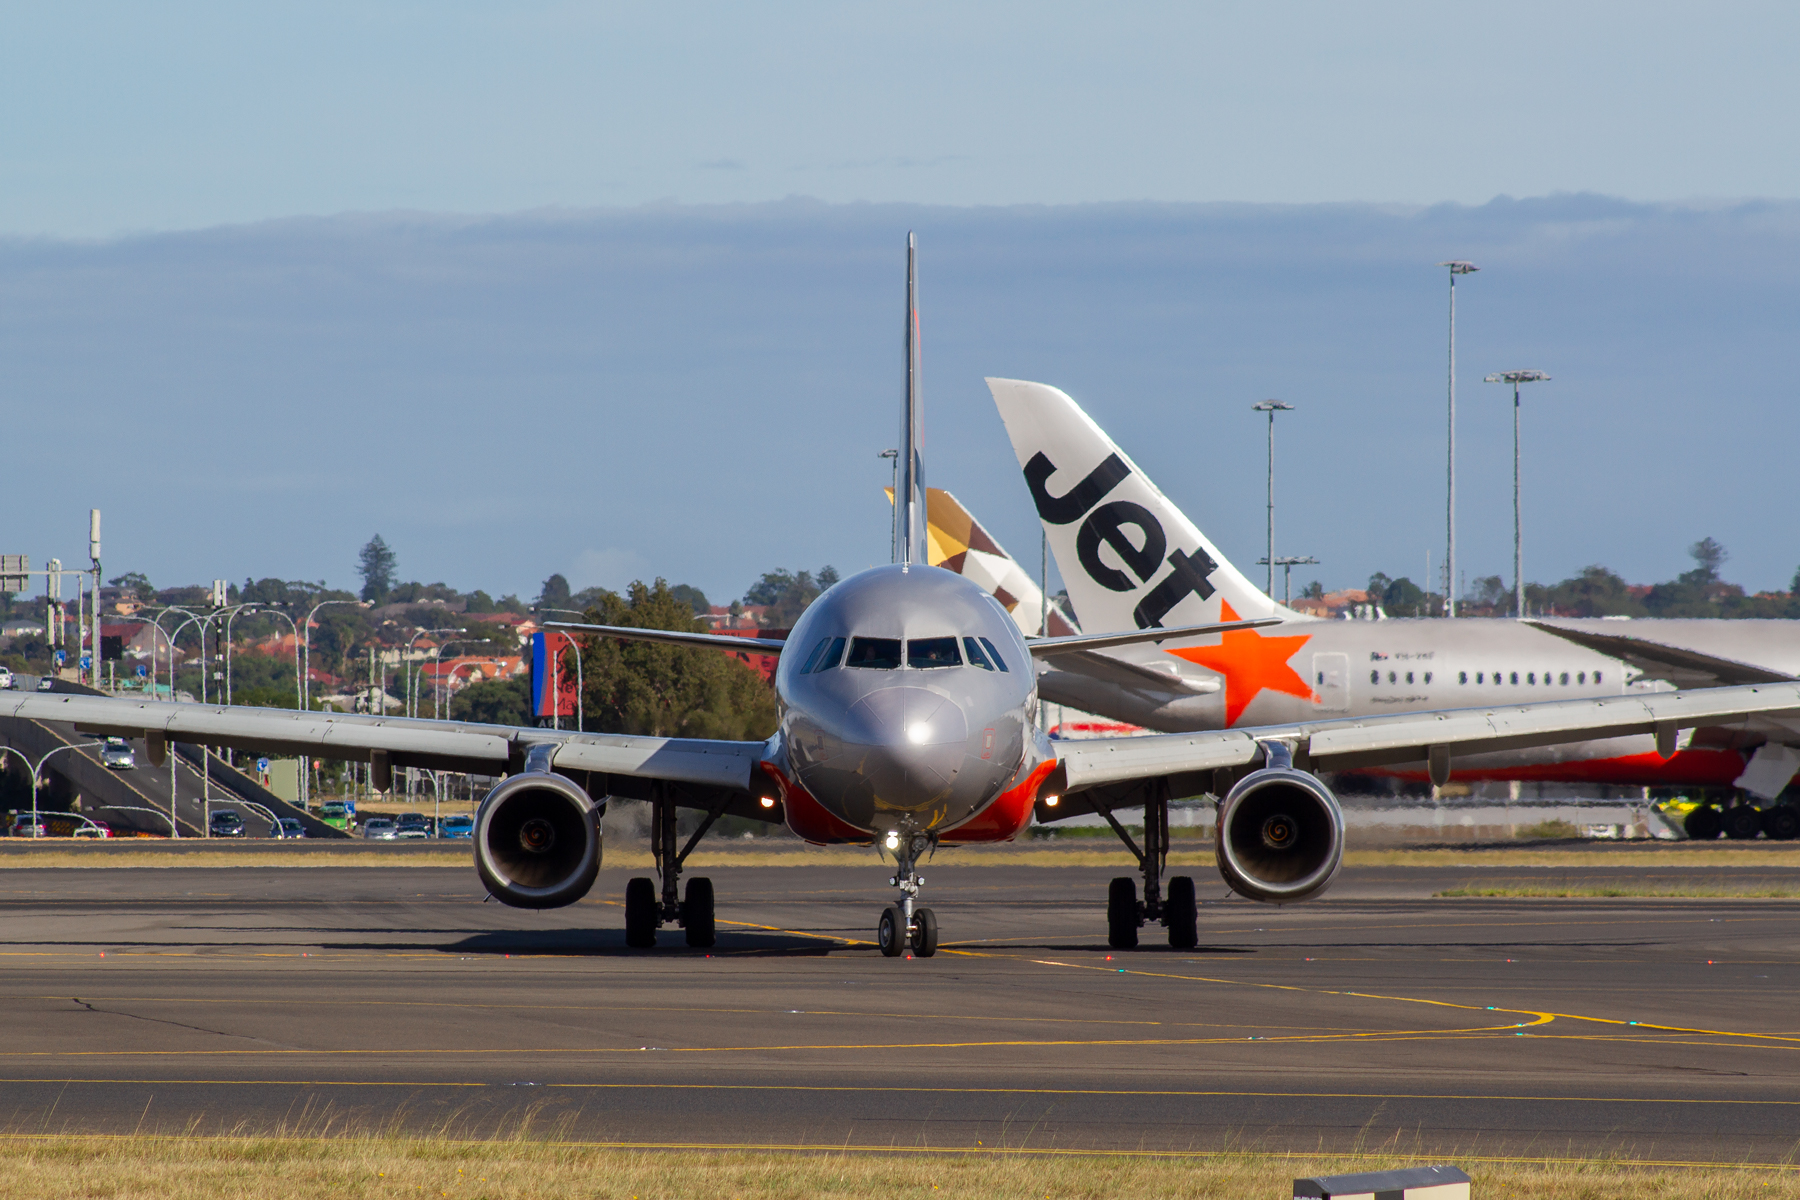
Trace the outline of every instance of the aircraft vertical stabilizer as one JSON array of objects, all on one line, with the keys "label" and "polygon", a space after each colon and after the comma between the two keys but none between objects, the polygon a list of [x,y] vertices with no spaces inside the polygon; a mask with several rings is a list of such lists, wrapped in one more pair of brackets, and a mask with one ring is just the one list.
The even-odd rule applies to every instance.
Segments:
[{"label": "aircraft vertical stabilizer", "polygon": [[988,383],[1009,434],[1074,608],[1089,633],[1273,616],[1298,622],[1311,619],[1272,600],[1238,571],[1070,397],[1056,387],[1030,382],[989,378]]},{"label": "aircraft vertical stabilizer", "polygon": [[[1011,557],[952,494],[940,488],[928,488],[928,564],[956,572],[987,590],[1011,615],[1022,633],[1028,637],[1073,635],[1082,632],[1054,598],[1045,606],[1040,586],[1024,568]],[[883,489],[892,502],[893,489]]]}]

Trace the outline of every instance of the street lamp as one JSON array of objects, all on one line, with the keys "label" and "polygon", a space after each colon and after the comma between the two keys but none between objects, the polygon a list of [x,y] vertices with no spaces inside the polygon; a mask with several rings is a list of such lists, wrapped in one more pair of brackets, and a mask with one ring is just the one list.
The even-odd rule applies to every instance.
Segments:
[{"label": "street lamp", "polygon": [[1539,370],[1514,370],[1484,376],[1484,382],[1511,383],[1514,393],[1514,491],[1513,501],[1515,524],[1515,593],[1516,617],[1525,617],[1525,606],[1522,576],[1522,551],[1520,491],[1520,384],[1548,380],[1552,377]]},{"label": "street lamp", "polygon": [[1268,472],[1267,495],[1267,557],[1268,569],[1266,591],[1272,601],[1273,595],[1274,546],[1273,531],[1274,418],[1277,411],[1292,411],[1294,406],[1275,399],[1268,399],[1252,405],[1253,411],[1266,413],[1268,417]]},{"label": "street lamp", "polygon": [[[1279,556],[1274,561],[1274,565],[1282,566],[1284,570],[1284,604],[1291,605],[1291,568],[1295,565],[1316,565],[1320,560],[1310,556]],[[1258,559],[1259,565],[1268,563],[1269,559]]]},{"label": "street lamp", "polygon": [[420,629],[410,638],[402,657],[402,670],[407,673],[407,691],[408,717],[417,717],[414,684],[415,675],[406,664],[411,651],[418,638],[422,636],[430,636],[447,632],[467,632],[463,627]]},{"label": "street lamp", "polygon": [[[888,449],[880,452],[879,458],[892,460],[892,481],[890,493],[897,510],[899,501],[898,492],[898,459],[899,451],[895,449]],[[898,517],[892,522],[890,562],[897,561]]]},{"label": "street lamp", "polygon": [[1457,276],[1475,272],[1480,269],[1470,262],[1453,260],[1437,264],[1449,270],[1449,354],[1448,379],[1447,496],[1447,551],[1445,561],[1445,576],[1446,616],[1455,617],[1455,548],[1456,540],[1455,517],[1455,428],[1456,406],[1455,327],[1455,286]]},{"label": "street lamp", "polygon": [[[321,608],[334,604],[352,604],[366,608],[368,603],[358,600],[325,600],[313,605],[301,627],[304,662],[301,683],[301,711],[308,711],[310,707],[310,631],[314,617]],[[311,755],[303,755],[300,776],[300,801],[303,811],[309,810],[310,792],[310,767]]]},{"label": "street lamp", "polygon": [[34,762],[23,752],[11,746],[0,745],[0,750],[15,755],[26,764],[31,776],[32,818],[32,836],[35,840],[39,835],[39,810],[38,806],[39,774],[44,763],[53,755],[64,751],[101,746],[102,742],[76,743],[56,747],[47,752]]}]

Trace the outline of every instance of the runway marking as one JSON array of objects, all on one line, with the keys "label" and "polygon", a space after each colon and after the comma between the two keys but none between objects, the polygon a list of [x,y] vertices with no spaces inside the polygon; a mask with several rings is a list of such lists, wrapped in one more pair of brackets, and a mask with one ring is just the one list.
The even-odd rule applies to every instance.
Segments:
[{"label": "runway marking", "polygon": [[[1580,1096],[1438,1093],[1396,1093],[1143,1089],[915,1086],[903,1085],[820,1085],[612,1082],[546,1082],[535,1086],[568,1090],[606,1090],[843,1093],[953,1094],[957,1095],[1145,1097],[1150,1098],[1313,1100],[1390,1100],[1659,1105],[1800,1107],[1800,1099],[1669,1098],[1636,1096]],[[417,1080],[287,1080],[243,1079],[7,1077],[0,1081],[11,1084],[266,1087],[448,1088],[467,1089],[508,1087],[506,1083]]]},{"label": "runway marking", "polygon": [[[561,1148],[614,1150],[753,1151],[788,1153],[862,1153],[891,1156],[899,1154],[980,1157],[1132,1158],[1145,1159],[1241,1159],[1248,1152],[1243,1149],[1212,1151],[1186,1150],[1039,1148],[1028,1147],[867,1145],[850,1143],[610,1142],[557,1139],[543,1144]],[[1458,1161],[1489,1164],[1566,1165],[1604,1164],[1612,1166],[1791,1172],[1800,1168],[1790,1161],[1757,1162],[1486,1155],[1463,1155]],[[1322,1158],[1388,1162],[1430,1162],[1429,1158],[1390,1153],[1354,1151],[1335,1152],[1250,1151],[1260,1156],[1284,1161],[1315,1162]],[[195,1138],[144,1134],[50,1134],[0,1133],[0,1138],[19,1141],[64,1141],[69,1139],[191,1141]],[[437,1145],[481,1148],[492,1144],[486,1142],[438,1140]]]}]

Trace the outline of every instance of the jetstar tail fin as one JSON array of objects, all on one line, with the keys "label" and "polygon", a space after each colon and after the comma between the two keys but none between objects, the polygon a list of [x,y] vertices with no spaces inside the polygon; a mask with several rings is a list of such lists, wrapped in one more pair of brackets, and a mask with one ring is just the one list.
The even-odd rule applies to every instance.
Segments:
[{"label": "jetstar tail fin", "polygon": [[1272,617],[1295,621],[1310,619],[1273,601],[1246,579],[1071,398],[1055,387],[1031,382],[989,378],[988,383],[1009,434],[1074,607],[1092,632]]},{"label": "jetstar tail fin", "polygon": [[[1046,621],[1041,590],[1030,573],[1014,560],[952,494],[940,488],[927,488],[927,536],[928,564],[959,573],[992,593],[1027,637],[1065,637],[1081,633],[1072,618],[1054,599],[1049,602]],[[893,489],[883,488],[892,503]]]}]

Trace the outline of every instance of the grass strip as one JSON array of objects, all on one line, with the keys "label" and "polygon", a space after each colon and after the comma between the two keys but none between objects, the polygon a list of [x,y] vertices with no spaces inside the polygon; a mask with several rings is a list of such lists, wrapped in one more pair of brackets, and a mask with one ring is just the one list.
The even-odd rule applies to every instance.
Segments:
[{"label": "grass strip", "polygon": [[1736,1200],[1740,1197],[1800,1198],[1800,1174],[1783,1164],[1692,1164],[1623,1159],[1498,1158],[1452,1154],[1435,1159],[1381,1152],[1344,1155],[1288,1155],[1237,1151],[1109,1154],[964,1147],[907,1151],[906,1147],[732,1148],[681,1149],[609,1145],[517,1136],[485,1140],[457,1140],[432,1136],[156,1136],[0,1135],[0,1173],[9,1200],[156,1197],[166,1200],[242,1200],[246,1197],[421,1197],[463,1200],[591,1200],[598,1197],[638,1200],[666,1197],[779,1200],[807,1197],[883,1200],[902,1195],[971,1197],[1287,1197],[1294,1177],[1386,1169],[1429,1162],[1456,1162],[1473,1176],[1476,1197],[1528,1196],[1545,1200]]},{"label": "grass strip", "polygon": [[1466,886],[1435,892],[1434,898],[1599,898],[1800,899],[1800,887],[1772,887],[1765,884],[1730,884],[1702,885],[1620,882],[1591,884]]}]

